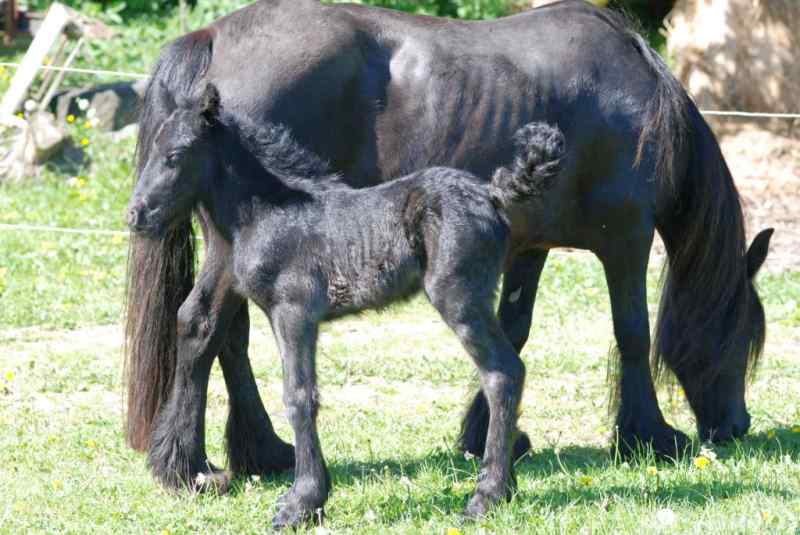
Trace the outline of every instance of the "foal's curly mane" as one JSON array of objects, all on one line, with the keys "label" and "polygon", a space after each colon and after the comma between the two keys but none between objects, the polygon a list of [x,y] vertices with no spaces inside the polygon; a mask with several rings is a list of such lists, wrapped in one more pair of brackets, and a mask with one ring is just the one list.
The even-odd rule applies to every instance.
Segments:
[{"label": "foal's curly mane", "polygon": [[335,188],[349,188],[340,174],[332,173],[330,163],[296,141],[289,128],[282,124],[267,122],[259,123],[245,115],[225,113],[221,121],[228,131],[240,140],[244,148],[258,160],[263,167],[287,186],[303,190],[310,188],[317,190],[325,190]]}]

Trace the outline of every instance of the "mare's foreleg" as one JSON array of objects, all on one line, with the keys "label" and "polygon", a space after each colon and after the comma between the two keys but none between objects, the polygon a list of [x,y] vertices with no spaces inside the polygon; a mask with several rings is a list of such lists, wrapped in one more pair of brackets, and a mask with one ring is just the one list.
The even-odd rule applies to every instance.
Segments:
[{"label": "mare's foreleg", "polygon": [[599,254],[604,266],[610,296],[615,336],[619,353],[618,380],[617,390],[619,406],[616,422],[615,447],[623,454],[629,454],[641,445],[650,444],[658,456],[673,457],[682,452],[688,443],[688,437],[667,424],[658,405],[649,362],[650,336],[646,289],[646,276],[650,247],[653,235],[652,230],[646,236],[639,235],[628,239],[622,238],[616,241],[614,246]]},{"label": "mare's foreleg", "polygon": [[235,473],[263,475],[294,468],[294,447],[280,439],[274,430],[272,423],[263,405],[253,373],[248,355],[249,329],[250,323],[247,303],[243,301],[233,320],[219,357],[229,396],[229,414],[226,427],[226,445],[230,470]]},{"label": "mare's foreleg", "polygon": [[[548,255],[548,250],[533,250],[516,257],[511,263],[504,275],[498,317],[503,330],[517,353],[521,353],[529,335],[533,311],[540,277]],[[489,406],[483,391],[479,390],[475,395],[463,419],[459,440],[459,446],[462,450],[478,456],[483,456],[489,424]],[[513,455],[516,460],[530,450],[531,444],[528,435],[519,431],[514,446]]]}]

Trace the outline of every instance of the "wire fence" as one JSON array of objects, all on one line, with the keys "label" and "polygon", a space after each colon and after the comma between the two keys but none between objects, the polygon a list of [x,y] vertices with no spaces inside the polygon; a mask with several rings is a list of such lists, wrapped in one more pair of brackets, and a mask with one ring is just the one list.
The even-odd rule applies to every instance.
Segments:
[{"label": "wire fence", "polygon": [[[0,230],[15,231],[66,233],[73,234],[121,236],[129,236],[131,232],[102,229],[71,228],[41,225],[17,224],[0,224]],[[45,70],[51,70],[81,74],[88,74],[96,76],[123,77],[142,79],[148,78],[147,74],[131,72],[97,69],[92,69],[69,67],[60,67],[45,65],[38,67]],[[700,110],[704,115],[713,116],[723,116],[747,118],[793,119],[800,119],[800,113],[774,113],[750,112],[734,110]],[[0,62],[1,67],[19,68],[21,64],[12,62]]]}]

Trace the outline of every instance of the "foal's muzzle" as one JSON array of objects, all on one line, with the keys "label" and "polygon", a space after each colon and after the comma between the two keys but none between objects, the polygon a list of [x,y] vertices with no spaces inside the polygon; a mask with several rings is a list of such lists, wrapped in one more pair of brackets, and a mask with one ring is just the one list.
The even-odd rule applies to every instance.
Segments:
[{"label": "foal's muzzle", "polygon": [[135,232],[146,232],[153,223],[153,217],[158,210],[150,209],[144,201],[140,200],[135,200],[130,203],[128,207],[127,222],[130,229]]}]

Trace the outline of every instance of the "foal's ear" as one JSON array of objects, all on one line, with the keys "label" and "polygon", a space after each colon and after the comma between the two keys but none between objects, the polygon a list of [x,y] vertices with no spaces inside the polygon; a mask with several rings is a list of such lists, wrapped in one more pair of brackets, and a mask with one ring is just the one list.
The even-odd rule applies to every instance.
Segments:
[{"label": "foal's ear", "polygon": [[749,278],[753,278],[762,266],[768,253],[769,245],[770,240],[774,232],[774,228],[767,228],[759,233],[754,239],[747,252],[746,256],[748,275]]},{"label": "foal's ear", "polygon": [[167,86],[164,81],[159,79],[154,83],[155,87],[152,89],[155,91],[158,100],[161,104],[163,106],[170,110],[174,109],[177,105],[176,101],[171,92]]},{"label": "foal's ear", "polygon": [[210,125],[215,125],[219,120],[221,107],[219,91],[213,83],[209,82],[206,86],[201,101],[201,117]]}]

